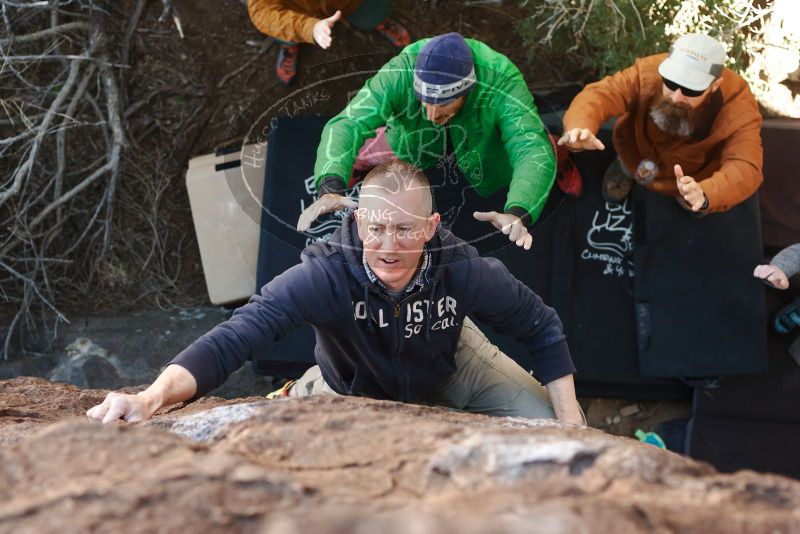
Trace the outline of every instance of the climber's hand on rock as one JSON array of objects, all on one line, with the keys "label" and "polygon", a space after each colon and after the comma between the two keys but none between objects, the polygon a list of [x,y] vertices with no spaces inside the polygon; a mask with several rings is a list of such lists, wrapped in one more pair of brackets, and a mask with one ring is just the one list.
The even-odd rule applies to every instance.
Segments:
[{"label": "climber's hand on rock", "polygon": [[104,424],[118,421],[135,422],[142,421],[150,418],[155,410],[152,409],[152,404],[146,396],[140,395],[133,395],[114,392],[110,392],[102,403],[88,410],[86,414],[90,421]]}]

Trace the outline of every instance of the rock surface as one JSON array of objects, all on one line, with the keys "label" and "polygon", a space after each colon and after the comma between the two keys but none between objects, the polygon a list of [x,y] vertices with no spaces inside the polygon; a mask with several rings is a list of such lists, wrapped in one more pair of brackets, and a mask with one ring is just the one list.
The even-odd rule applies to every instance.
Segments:
[{"label": "rock surface", "polygon": [[189,405],[163,410],[151,421],[139,424],[93,425],[82,417],[83,412],[105,396],[105,390],[86,390],[31,377],[0,382],[0,532],[169,532],[360,533],[621,532],[791,532],[800,531],[800,481],[749,472],[721,475],[706,465],[628,439],[551,422],[468,415],[430,407],[353,398],[324,397],[267,401],[257,398],[230,400],[207,398]]}]

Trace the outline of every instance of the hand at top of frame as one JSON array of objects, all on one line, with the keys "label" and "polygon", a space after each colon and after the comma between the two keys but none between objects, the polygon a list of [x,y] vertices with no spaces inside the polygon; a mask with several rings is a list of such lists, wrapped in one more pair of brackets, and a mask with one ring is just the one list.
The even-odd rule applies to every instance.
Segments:
[{"label": "hand at top of frame", "polygon": [[332,34],[332,30],[336,22],[340,20],[342,14],[340,10],[337,10],[333,16],[318,21],[314,26],[312,31],[313,37],[316,42],[321,48],[326,49],[330,47],[333,39]]}]

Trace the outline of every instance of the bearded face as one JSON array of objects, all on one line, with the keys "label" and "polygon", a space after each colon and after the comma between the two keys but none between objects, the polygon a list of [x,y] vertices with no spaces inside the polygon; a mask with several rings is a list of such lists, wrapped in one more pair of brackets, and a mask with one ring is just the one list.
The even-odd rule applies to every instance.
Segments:
[{"label": "bearded face", "polygon": [[715,80],[703,93],[696,96],[686,96],[682,87],[678,86],[672,89],[667,86],[667,80],[663,82],[661,94],[655,97],[649,113],[650,117],[660,130],[669,135],[685,138],[701,139],[706,137],[709,133],[715,118],[723,104],[723,97],[719,88],[722,82],[721,76]]},{"label": "bearded face", "polygon": [[697,125],[697,110],[687,102],[674,102],[668,97],[661,93],[656,99],[650,110],[650,117],[659,129],[664,133],[675,136],[689,138],[694,132]]}]

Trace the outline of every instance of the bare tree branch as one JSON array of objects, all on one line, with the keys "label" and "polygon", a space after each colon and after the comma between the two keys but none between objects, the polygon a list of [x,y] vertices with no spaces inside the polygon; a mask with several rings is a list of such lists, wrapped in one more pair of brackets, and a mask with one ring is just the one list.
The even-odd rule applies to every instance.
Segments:
[{"label": "bare tree branch", "polygon": [[[157,51],[164,39],[176,42],[175,32],[142,28],[147,0],[118,4],[81,0],[51,0],[36,2],[0,0],[0,84],[4,88],[0,104],[0,302],[17,308],[0,348],[3,357],[30,332],[38,336],[42,325],[49,339],[64,316],[59,309],[59,299],[104,294],[96,289],[120,284],[130,303],[144,301],[161,306],[174,304],[186,249],[192,238],[173,226],[169,212],[186,208],[174,205],[174,177],[218,107],[206,111],[209,95],[204,81],[188,81],[184,75],[143,85],[132,73],[139,75],[138,36],[158,36]],[[180,18],[171,1],[162,1],[164,18],[172,18],[182,37]],[[170,150],[160,151],[156,136],[170,138]],[[143,144],[142,150],[128,150],[133,141]],[[227,82],[245,69],[238,69],[227,77]],[[132,106],[127,99],[129,94],[137,99]],[[102,8],[110,5],[114,15]],[[266,47],[254,55],[264,56]]]},{"label": "bare tree branch", "polygon": [[24,35],[9,37],[11,38],[0,39],[0,46],[4,46],[35,41],[42,38],[65,32],[80,30],[91,30],[91,24],[84,22],[70,22],[54,27]]},{"label": "bare tree branch", "polygon": [[70,66],[69,75],[64,86],[59,92],[39,126],[30,154],[24,164],[18,168],[13,177],[13,182],[11,186],[4,191],[0,191],[0,206],[2,206],[7,200],[18,192],[24,180],[28,177],[34,161],[38,153],[44,135],[54,117],[55,112],[59,109],[68,95],[77,79],[79,68],[79,62],[75,61]]}]

